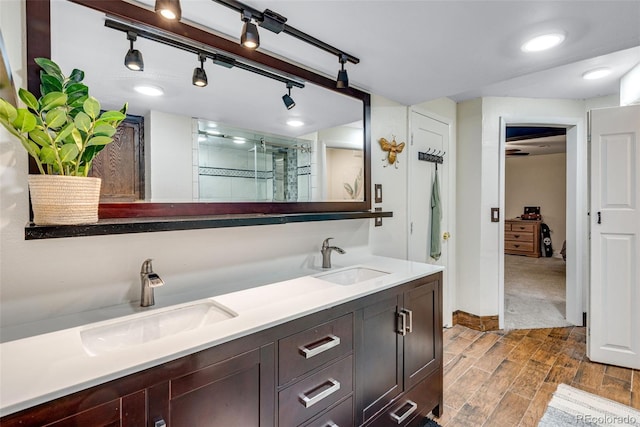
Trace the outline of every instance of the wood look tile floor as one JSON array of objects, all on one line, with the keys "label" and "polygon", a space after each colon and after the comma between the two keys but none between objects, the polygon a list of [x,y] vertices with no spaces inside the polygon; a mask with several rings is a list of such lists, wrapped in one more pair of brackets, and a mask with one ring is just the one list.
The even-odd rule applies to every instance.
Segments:
[{"label": "wood look tile floor", "polygon": [[537,426],[558,384],[564,383],[624,404],[640,409],[640,371],[590,362],[586,355],[586,327],[575,327],[481,332],[457,325],[444,331],[444,412],[442,418],[435,419],[444,427],[520,427]]}]

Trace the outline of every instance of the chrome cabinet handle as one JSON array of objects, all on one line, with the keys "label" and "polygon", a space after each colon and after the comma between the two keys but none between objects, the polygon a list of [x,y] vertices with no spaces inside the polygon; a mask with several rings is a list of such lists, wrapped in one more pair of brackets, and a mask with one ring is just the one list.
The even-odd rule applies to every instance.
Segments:
[{"label": "chrome cabinet handle", "polygon": [[407,333],[411,333],[412,332],[412,328],[413,320],[412,310],[406,308],[401,311],[405,312],[408,316],[408,323],[406,327],[406,331]]},{"label": "chrome cabinet handle", "polygon": [[306,394],[302,393],[300,396],[300,398],[305,407],[308,408],[319,402],[332,394],[336,392],[340,389],[340,382],[332,378],[329,378],[324,384],[330,383],[332,385],[325,390],[310,398]]},{"label": "chrome cabinet handle", "polygon": [[402,310],[398,313],[398,318],[400,321],[400,325],[398,328],[397,333],[403,336],[407,335],[406,334],[407,324],[407,313],[403,310]]},{"label": "chrome cabinet handle", "polygon": [[302,346],[298,348],[307,360],[308,359],[326,351],[339,345],[341,341],[339,337],[332,334],[330,334],[325,338],[329,340],[323,344],[313,348],[309,348],[306,346]]},{"label": "chrome cabinet handle", "polygon": [[332,421],[328,421],[326,425],[323,427],[338,427],[340,426]]},{"label": "chrome cabinet handle", "polygon": [[155,422],[154,427],[166,427],[166,422],[162,419]]},{"label": "chrome cabinet handle", "polygon": [[391,418],[398,424],[400,424],[403,422],[417,409],[418,405],[414,402],[410,400],[406,400],[408,401],[402,406],[396,410],[396,412],[402,408],[407,404],[412,407],[411,408],[407,410],[404,414],[400,416],[395,413],[395,412],[390,414]]}]

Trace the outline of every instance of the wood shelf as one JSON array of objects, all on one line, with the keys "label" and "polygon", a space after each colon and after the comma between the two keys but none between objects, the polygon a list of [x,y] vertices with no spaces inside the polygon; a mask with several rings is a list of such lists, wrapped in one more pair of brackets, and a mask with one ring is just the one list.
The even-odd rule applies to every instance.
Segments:
[{"label": "wood shelf", "polygon": [[25,227],[25,240],[122,234],[216,228],[265,225],[282,224],[302,222],[376,218],[392,217],[394,212],[368,211],[358,211],[354,212],[333,212],[282,214],[221,215],[200,217],[170,217],[123,219],[104,219],[95,224],[81,225],[62,225],[40,226],[29,224]]}]

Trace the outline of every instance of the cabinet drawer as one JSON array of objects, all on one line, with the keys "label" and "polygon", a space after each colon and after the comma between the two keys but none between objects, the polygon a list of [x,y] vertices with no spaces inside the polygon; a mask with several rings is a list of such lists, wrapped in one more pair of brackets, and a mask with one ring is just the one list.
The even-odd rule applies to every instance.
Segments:
[{"label": "cabinet drawer", "polygon": [[536,224],[532,223],[512,223],[511,226],[511,231],[521,231],[533,233],[535,229]]},{"label": "cabinet drawer", "polygon": [[303,427],[350,427],[354,425],[353,414],[353,398],[349,397],[344,401],[338,404],[310,422],[303,424]]},{"label": "cabinet drawer", "polygon": [[527,242],[533,242],[534,237],[533,233],[527,232],[516,232],[512,231],[510,232],[505,232],[505,240],[508,241],[513,241],[520,242],[518,241]]},{"label": "cabinet drawer", "polygon": [[505,250],[515,251],[532,252],[534,248],[534,246],[533,242],[527,242],[509,241],[505,241]]},{"label": "cabinet drawer", "polygon": [[422,420],[441,402],[442,378],[442,372],[434,372],[423,381],[416,386],[391,405],[377,418],[367,425],[367,427],[417,426],[421,425]]},{"label": "cabinet drawer", "polygon": [[504,226],[505,232],[511,231],[512,229],[511,223],[505,222]]},{"label": "cabinet drawer", "polygon": [[353,389],[353,358],[351,355],[286,388],[278,393],[278,402],[279,426],[295,426],[321,412],[351,393]]},{"label": "cabinet drawer", "polygon": [[308,372],[332,360],[345,355],[352,351],[353,345],[353,318],[351,313],[328,322],[279,340],[279,384],[283,385]]}]

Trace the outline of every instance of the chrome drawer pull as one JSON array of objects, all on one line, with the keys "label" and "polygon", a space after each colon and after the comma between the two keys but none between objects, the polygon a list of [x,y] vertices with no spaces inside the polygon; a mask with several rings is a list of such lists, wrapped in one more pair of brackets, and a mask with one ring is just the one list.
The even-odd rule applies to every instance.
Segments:
[{"label": "chrome drawer pull", "polygon": [[[340,383],[336,380],[330,377],[323,385],[330,383],[332,385],[325,390],[310,398],[306,395],[304,393],[300,395],[300,398],[305,407],[308,408],[319,402],[325,398],[336,392],[340,389]],[[312,391],[316,390],[320,387],[318,387]]]},{"label": "chrome drawer pull", "polygon": [[162,419],[160,420],[155,422],[154,427],[166,427],[166,422]]},{"label": "chrome drawer pull", "polygon": [[328,421],[328,423],[323,427],[339,427],[339,425],[338,425],[332,421]]},{"label": "chrome drawer pull", "polygon": [[412,314],[412,310],[404,308],[406,309],[401,310],[408,315],[408,324],[406,327],[406,331],[407,333],[411,333],[412,331],[413,318]]},{"label": "chrome drawer pull", "polygon": [[398,313],[398,317],[400,321],[400,325],[398,328],[397,333],[401,335],[405,336],[407,332],[407,314],[405,311],[401,311]]},{"label": "chrome drawer pull", "polygon": [[406,420],[417,408],[419,406],[414,402],[409,400],[405,403],[406,404],[397,409],[399,410],[402,409],[407,403],[410,407],[403,415],[399,416],[395,413],[391,413],[390,415],[393,420],[398,424],[400,424]]},{"label": "chrome drawer pull", "polygon": [[[304,357],[308,359],[326,351],[339,345],[341,341],[339,337],[332,334],[330,334],[324,339],[328,340],[328,341],[318,346],[311,348],[304,346],[299,347],[299,349],[304,356]],[[312,345],[316,343],[310,344]]]}]

